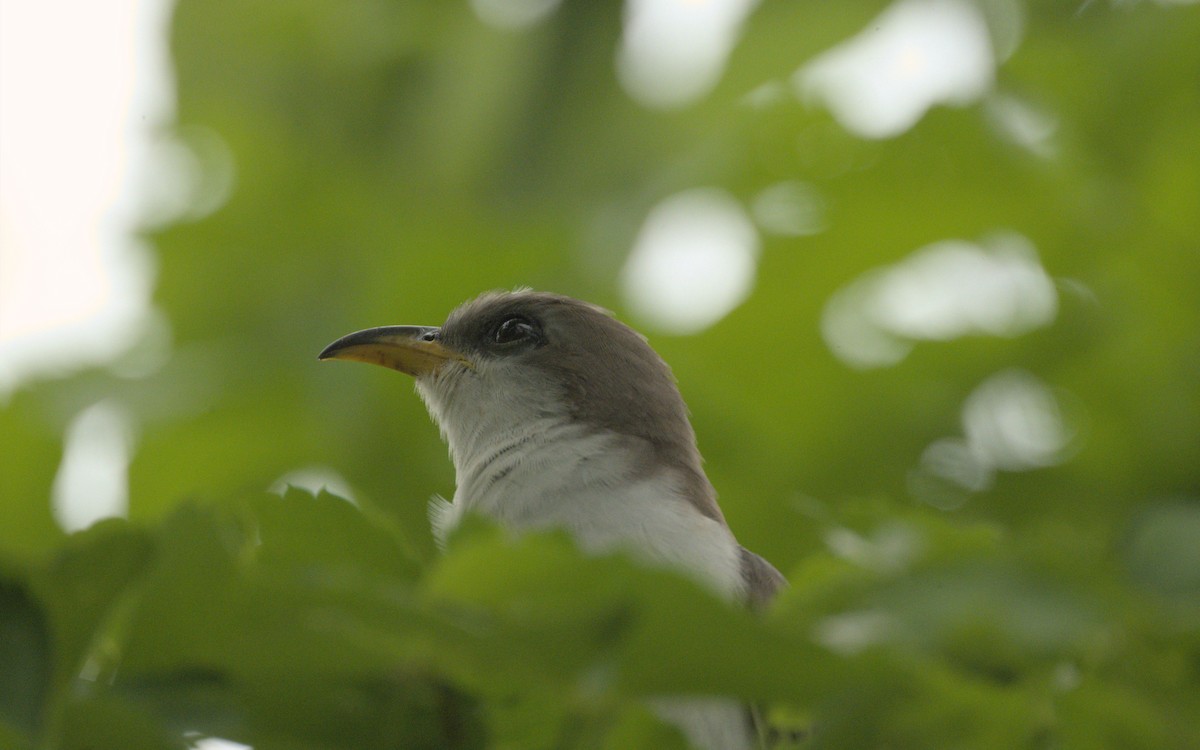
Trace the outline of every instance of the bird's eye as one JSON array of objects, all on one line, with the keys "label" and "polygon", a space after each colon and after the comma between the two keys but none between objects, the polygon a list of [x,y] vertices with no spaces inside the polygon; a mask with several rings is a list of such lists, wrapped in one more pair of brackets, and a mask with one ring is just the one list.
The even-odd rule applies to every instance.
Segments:
[{"label": "bird's eye", "polygon": [[509,344],[534,338],[536,334],[533,324],[525,318],[519,317],[512,317],[506,319],[496,327],[493,333],[494,341],[498,344]]}]

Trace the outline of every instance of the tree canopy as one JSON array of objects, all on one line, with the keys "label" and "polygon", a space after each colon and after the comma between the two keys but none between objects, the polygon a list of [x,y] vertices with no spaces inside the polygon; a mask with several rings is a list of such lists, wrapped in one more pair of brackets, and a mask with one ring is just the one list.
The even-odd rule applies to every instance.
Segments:
[{"label": "tree canopy", "polygon": [[[631,40],[639,2],[513,3],[531,16],[496,18],[497,2],[179,0],[170,34],[178,84],[176,139],[189,153],[186,210],[146,225],[157,268],[157,326],[115,365],[24,385],[0,411],[0,744],[9,747],[176,748],[217,736],[259,748],[668,747],[683,741],[644,708],[647,695],[715,693],[771,702],[776,720],[814,728],[806,747],[1200,747],[1200,11],[1188,3],[926,0],[748,4],[710,78],[652,79]],[[381,369],[316,363],[321,347],[348,331],[392,323],[438,324],[456,304],[490,288],[547,288],[600,303],[646,334],[677,375],[724,512],[740,541],[776,564],[791,586],[761,618],[730,608],[674,576],[613,557],[586,559],[558,534],[513,539],[479,521],[437,551],[425,517],[429,495],[453,493],[453,472],[435,428],[404,378]],[[887,88],[911,66],[982,67],[977,79],[891,121],[855,111],[883,94],[844,76],[844,57],[904,14],[931,7],[985,31],[976,57],[943,61],[920,42],[888,59]],[[69,423],[96,403],[118,411],[130,427],[129,515],[68,534],[55,521],[51,497]],[[671,318],[677,286],[630,261],[670,231],[699,244],[731,234],[742,291],[700,274],[682,294],[725,306],[705,320]],[[650,50],[697,67],[686,45],[715,44],[698,25],[694,38]],[[704,266],[684,245],[667,275]],[[337,493],[268,488],[314,481]]]}]

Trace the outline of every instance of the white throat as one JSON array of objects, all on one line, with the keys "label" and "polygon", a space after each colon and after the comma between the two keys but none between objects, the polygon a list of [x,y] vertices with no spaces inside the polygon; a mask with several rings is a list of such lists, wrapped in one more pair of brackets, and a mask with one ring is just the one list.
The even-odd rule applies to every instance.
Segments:
[{"label": "white throat", "polygon": [[[682,571],[729,599],[740,598],[743,587],[738,546],[727,526],[702,514],[682,496],[682,481],[670,468],[647,472],[641,451],[649,449],[637,440],[575,422],[560,401],[540,383],[528,383],[524,393],[483,388],[483,378],[451,373],[448,380],[419,383],[417,387],[448,442],[456,472],[456,489],[452,504],[438,498],[430,509],[435,535],[443,540],[467,512],[480,513],[515,531],[560,527],[571,533],[585,551],[600,553],[622,548],[645,562]],[[449,387],[455,390],[454,398],[446,398]]]}]

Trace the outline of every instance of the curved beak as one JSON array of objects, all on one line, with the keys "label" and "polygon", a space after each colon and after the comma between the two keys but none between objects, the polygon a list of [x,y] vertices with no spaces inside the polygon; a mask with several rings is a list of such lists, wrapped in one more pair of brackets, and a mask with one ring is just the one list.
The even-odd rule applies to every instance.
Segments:
[{"label": "curved beak", "polygon": [[446,362],[452,360],[470,364],[462,355],[443,346],[437,339],[438,328],[418,326],[385,326],[358,331],[339,338],[324,349],[318,356],[319,360],[335,359],[357,361],[380,365],[417,377],[435,371]]}]

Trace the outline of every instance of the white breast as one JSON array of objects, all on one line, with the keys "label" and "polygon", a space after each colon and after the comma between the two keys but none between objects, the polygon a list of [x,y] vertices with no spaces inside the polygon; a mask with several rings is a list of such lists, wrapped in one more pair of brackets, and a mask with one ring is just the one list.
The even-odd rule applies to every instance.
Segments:
[{"label": "white breast", "polygon": [[506,435],[484,451],[469,457],[458,470],[458,486],[451,506],[431,514],[435,533],[442,539],[468,511],[484,514],[512,530],[559,528],[569,531],[586,551],[597,553],[623,549],[645,562],[686,573],[729,599],[736,597],[741,587],[740,562],[736,541],[725,525],[705,516],[680,496],[680,483],[667,470],[646,478],[633,476],[629,442],[612,435],[592,432],[554,420],[547,420],[534,429]]},{"label": "white breast", "polygon": [[[644,448],[631,439],[574,423],[557,400],[551,384],[522,377],[487,378],[487,371],[507,366],[502,362],[484,363],[471,376],[448,369],[441,379],[418,381],[418,389],[448,442],[456,470],[457,487],[452,504],[436,499],[430,514],[436,536],[443,540],[467,512],[478,512],[515,531],[559,527],[571,533],[584,550],[595,553],[624,550],[647,564],[678,570],[732,601],[742,597],[739,547],[725,524],[703,515],[681,495],[681,484],[668,468],[648,475],[633,468],[645,465],[634,452]],[[743,707],[737,701],[721,698],[669,698],[653,700],[655,712],[681,729],[695,747],[707,750],[748,750],[752,745]],[[505,382],[505,388],[489,387],[489,382]]]}]

